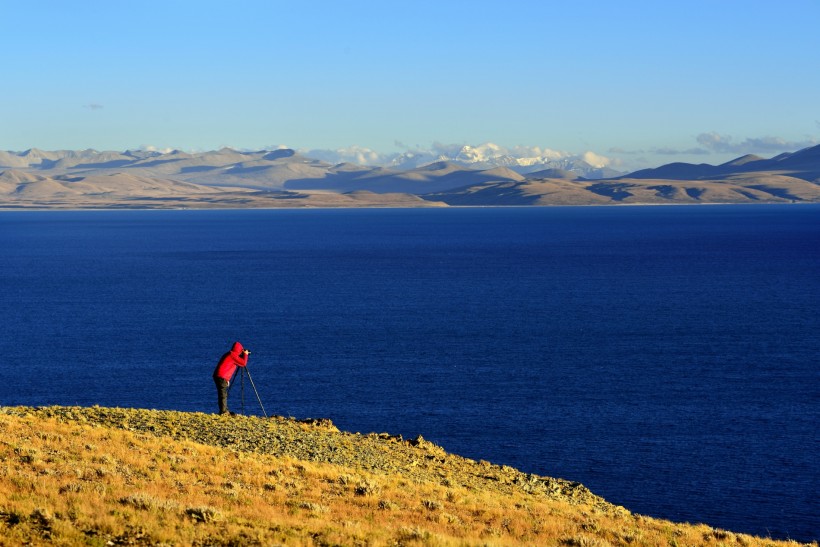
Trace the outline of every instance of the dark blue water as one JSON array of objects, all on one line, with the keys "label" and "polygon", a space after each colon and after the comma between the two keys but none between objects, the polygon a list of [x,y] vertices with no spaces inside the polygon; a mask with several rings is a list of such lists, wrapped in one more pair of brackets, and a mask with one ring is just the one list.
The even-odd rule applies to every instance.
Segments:
[{"label": "dark blue water", "polygon": [[[218,357],[237,339],[251,349],[250,371],[269,414],[331,418],[341,429],[423,435],[453,452],[584,483],[596,493],[635,512],[781,538],[820,539],[820,433],[820,206],[707,206],[410,210],[12,212],[0,213],[0,354],[2,358],[1,405],[101,405],[207,411],[217,410],[211,373]],[[258,413],[258,405],[248,389],[245,412]],[[232,393],[232,409],[242,410],[237,392]]]}]

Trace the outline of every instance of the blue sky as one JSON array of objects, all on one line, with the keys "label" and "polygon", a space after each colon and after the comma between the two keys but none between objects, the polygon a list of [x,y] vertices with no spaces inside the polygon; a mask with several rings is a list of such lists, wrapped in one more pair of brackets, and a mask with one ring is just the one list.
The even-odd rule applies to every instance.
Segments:
[{"label": "blue sky", "polygon": [[363,147],[384,153],[447,144],[495,143],[505,147],[534,147],[577,154],[590,151],[628,168],[680,161],[716,163],[747,152],[770,156],[820,142],[820,3],[816,0],[773,2],[723,0],[675,2],[641,1],[355,1],[146,1],[137,3],[40,1],[36,3],[0,0],[3,80],[0,105],[0,149],[125,149],[143,146],[204,150],[227,146],[256,149],[285,145],[306,150]]}]

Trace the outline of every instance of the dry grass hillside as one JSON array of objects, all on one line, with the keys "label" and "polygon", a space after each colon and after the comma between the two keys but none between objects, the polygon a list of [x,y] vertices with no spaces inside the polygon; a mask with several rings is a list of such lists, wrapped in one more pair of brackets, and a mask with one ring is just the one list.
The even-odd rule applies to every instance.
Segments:
[{"label": "dry grass hillside", "polygon": [[410,441],[385,434],[364,435],[339,432],[330,422],[281,418],[234,417],[164,411],[101,408],[59,407],[36,408],[0,407],[0,545],[563,545],[586,546],[629,545],[796,545],[696,525],[680,524],[635,515],[594,495],[580,484],[522,473],[514,469],[459,457],[419,438]]},{"label": "dry grass hillside", "polygon": [[0,209],[118,209],[231,208],[392,207],[437,207],[445,204],[402,193],[376,193],[364,191],[344,193],[317,190],[295,191],[261,191],[251,188],[208,186],[181,181],[152,178],[120,173],[79,176],[64,175],[53,178],[17,170],[6,170],[0,174]]},{"label": "dry grass hillside", "polygon": [[450,205],[570,205],[663,204],[814,203],[820,202],[820,184],[776,173],[737,174],[721,180],[680,180],[623,178],[603,181],[571,180],[560,178],[528,179],[524,181],[506,181],[474,185],[444,192],[428,194],[427,198],[442,201]]}]

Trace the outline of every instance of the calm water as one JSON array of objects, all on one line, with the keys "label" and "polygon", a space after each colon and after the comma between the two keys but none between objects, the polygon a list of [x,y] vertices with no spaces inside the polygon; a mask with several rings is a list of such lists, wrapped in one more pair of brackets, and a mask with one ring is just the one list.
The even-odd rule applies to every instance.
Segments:
[{"label": "calm water", "polygon": [[[268,413],[332,419],[341,429],[422,435],[454,453],[582,482],[599,495],[639,513],[777,537],[820,540],[820,432],[820,206],[661,207],[414,210],[0,212],[0,354],[3,360],[0,405],[101,405],[207,411],[217,410],[211,373],[217,359],[236,338],[252,349],[250,369]],[[246,413],[259,412],[254,396],[246,391]],[[235,391],[231,408],[243,410]]]}]

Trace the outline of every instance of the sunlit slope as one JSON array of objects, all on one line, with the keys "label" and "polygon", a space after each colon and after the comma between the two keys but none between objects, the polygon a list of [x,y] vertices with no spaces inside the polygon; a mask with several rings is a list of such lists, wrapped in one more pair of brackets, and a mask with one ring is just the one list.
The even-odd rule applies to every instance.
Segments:
[{"label": "sunlit slope", "polygon": [[687,545],[709,544],[774,545],[779,543],[699,526],[677,524],[634,515],[597,497],[580,484],[522,473],[512,468],[461,458],[421,439],[407,440],[385,434],[362,435],[340,432],[329,421],[220,416],[197,413],[99,408],[0,408],[0,474],[0,545],[36,544],[309,545]]}]

